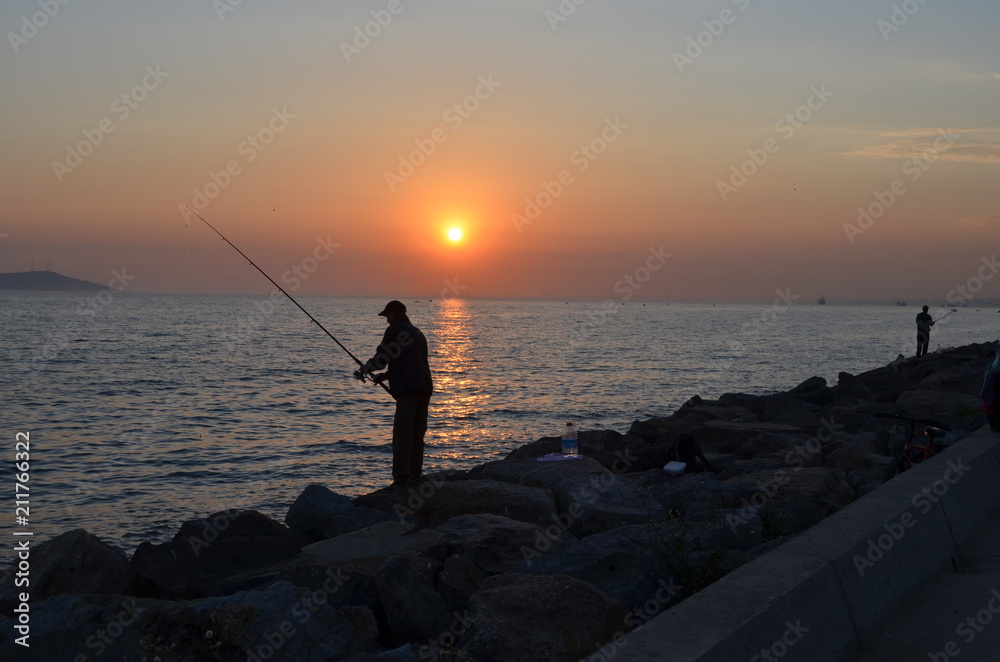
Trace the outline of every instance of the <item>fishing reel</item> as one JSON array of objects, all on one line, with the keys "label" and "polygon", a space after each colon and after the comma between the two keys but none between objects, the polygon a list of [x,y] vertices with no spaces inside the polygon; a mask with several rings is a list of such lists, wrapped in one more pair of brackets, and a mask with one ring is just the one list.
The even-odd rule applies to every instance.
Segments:
[{"label": "fishing reel", "polygon": [[380,384],[387,377],[387,373],[379,373],[377,374],[369,372],[365,372],[363,369],[359,369],[353,372],[353,377],[364,384],[369,378],[373,384]]}]

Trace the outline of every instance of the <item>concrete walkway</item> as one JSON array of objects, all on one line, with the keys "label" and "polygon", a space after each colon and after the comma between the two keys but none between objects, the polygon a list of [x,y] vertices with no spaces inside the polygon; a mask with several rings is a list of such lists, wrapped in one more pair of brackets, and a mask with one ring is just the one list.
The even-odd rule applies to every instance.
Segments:
[{"label": "concrete walkway", "polygon": [[859,658],[859,662],[933,661],[944,662],[958,658],[963,662],[997,662],[1000,658],[1000,517],[995,517],[983,525],[982,530],[963,555],[959,569],[946,572],[931,581],[925,590],[913,599],[912,603],[888,629],[868,653]]},{"label": "concrete walkway", "polygon": [[588,660],[626,662],[666,659],[676,662],[807,661],[811,662],[906,661],[1000,662],[1000,439],[985,426],[936,456],[863,497],[769,553],[755,559],[628,634],[624,640]]}]

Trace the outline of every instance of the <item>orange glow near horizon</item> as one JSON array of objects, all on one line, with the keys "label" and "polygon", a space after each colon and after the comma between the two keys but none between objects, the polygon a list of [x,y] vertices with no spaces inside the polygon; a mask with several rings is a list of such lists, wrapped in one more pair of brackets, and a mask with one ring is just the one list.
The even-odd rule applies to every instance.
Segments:
[{"label": "orange glow near horizon", "polygon": [[[196,218],[188,227],[179,205],[191,206],[279,282],[286,272],[299,279],[301,295],[441,298],[441,290],[468,298],[622,299],[773,302],[776,288],[814,302],[822,291],[831,302],[939,299],[974,275],[1000,232],[995,190],[1000,134],[994,103],[998,75],[993,34],[1000,3],[961,3],[907,24],[905,35],[856,30],[877,20],[870,7],[816,3],[791,14],[767,2],[692,63],[662,57],[683,48],[712,13],[690,0],[679,3],[636,3],[631,12],[578,11],[555,39],[545,19],[522,3],[455,3],[406,12],[364,53],[331,51],[331,42],[349,44],[370,17],[357,3],[310,3],[308,10],[289,12],[277,3],[244,3],[218,39],[191,39],[192,30],[210,30],[201,7],[162,19],[156,2],[95,19],[87,12],[67,12],[0,69],[29,84],[8,99],[0,238],[0,272],[16,273],[47,264],[70,277],[106,284],[115,268],[136,274],[128,292],[259,294],[268,287],[235,251]],[[977,300],[1000,298],[1000,277],[976,293]],[[120,61],[122,51],[136,54],[153,72]],[[618,286],[649,270],[641,289]],[[955,59],[955,45],[984,44]],[[672,256],[654,273],[646,266],[667,253]],[[884,61],[886,39],[891,39],[896,57]]]}]

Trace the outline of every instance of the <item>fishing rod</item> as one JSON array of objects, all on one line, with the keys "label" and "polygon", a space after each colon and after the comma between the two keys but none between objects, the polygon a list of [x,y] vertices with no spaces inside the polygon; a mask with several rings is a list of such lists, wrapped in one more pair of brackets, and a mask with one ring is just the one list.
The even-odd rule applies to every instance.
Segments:
[{"label": "fishing rod", "polygon": [[955,312],[958,312],[955,310],[953,310],[949,312],[933,321],[935,323],[949,316]]},{"label": "fishing rod", "polygon": [[[244,253],[204,218],[189,206],[184,205],[188,209],[242,256],[295,305],[357,363],[361,370],[355,371],[355,378],[365,383],[364,363],[349,350],[329,331],[263,270],[257,265]],[[392,394],[384,383],[372,377],[372,381],[382,387],[387,393]]]}]

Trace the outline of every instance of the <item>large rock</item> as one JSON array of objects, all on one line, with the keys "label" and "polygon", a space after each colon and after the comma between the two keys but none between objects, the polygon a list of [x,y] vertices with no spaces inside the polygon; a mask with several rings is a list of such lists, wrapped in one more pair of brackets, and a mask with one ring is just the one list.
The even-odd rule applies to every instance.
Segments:
[{"label": "large rock", "polygon": [[950,393],[921,389],[914,389],[901,394],[895,403],[906,415],[917,418],[933,420],[950,427],[954,430],[969,431],[977,429],[983,425],[983,415],[978,396],[968,393]]},{"label": "large rock", "polygon": [[[926,356],[911,366],[909,377],[912,382],[921,383],[930,378],[930,383],[934,383],[934,375],[944,375],[949,377],[946,381],[946,385],[954,381],[954,376],[965,374],[968,368],[978,364],[972,357],[942,352],[935,352]],[[983,375],[979,374],[980,380]]]},{"label": "large rock", "polygon": [[389,557],[398,556],[409,558],[428,558],[443,561],[449,554],[449,541],[435,529],[422,529],[412,523],[387,522],[306,546],[294,560],[295,564],[331,567],[343,567],[373,576]]},{"label": "large rock", "polygon": [[833,394],[827,384],[826,380],[821,377],[815,376],[806,380],[788,392],[789,396],[820,406],[828,404],[833,401]]},{"label": "large rock", "polygon": [[[448,541],[448,554],[461,556],[486,575],[498,574],[520,569],[528,553],[547,537],[547,532],[561,531],[555,521],[545,529],[537,525],[488,514],[457,516],[435,529],[436,533]],[[560,532],[561,539],[573,540],[572,533]]]},{"label": "large rock", "polygon": [[376,571],[375,580],[387,621],[392,641],[396,645],[429,641],[446,628],[448,619],[447,607],[442,597],[434,588],[435,573],[425,568],[418,568],[409,558],[391,557]]},{"label": "large rock", "polygon": [[708,423],[692,432],[705,453],[733,453],[743,444],[762,432],[789,433],[794,434],[802,431],[798,428],[793,426],[757,421],[733,421],[715,420]]},{"label": "large rock", "polygon": [[980,361],[964,357],[963,360],[950,365],[943,366],[939,369],[931,372],[918,381],[921,388],[962,393],[977,392],[982,383],[984,371]]},{"label": "large rock", "polygon": [[626,435],[639,438],[649,444],[663,443],[666,430],[674,428],[675,423],[665,418],[653,418],[642,421],[637,420],[632,423]]},{"label": "large rock", "polygon": [[354,506],[350,498],[335,493],[324,486],[312,483],[299,495],[286,514],[285,523],[292,530],[316,540],[326,539],[361,529],[382,522],[394,519],[394,514]]},{"label": "large rock", "polygon": [[805,441],[802,437],[785,433],[767,432],[762,432],[752,438],[741,446],[736,453],[741,459],[751,459],[759,455],[776,453],[795,455],[789,452],[805,446]]},{"label": "large rock", "polygon": [[650,495],[667,511],[679,511],[683,508],[686,501],[689,496],[704,485],[717,482],[711,474],[684,474],[676,477],[670,477],[666,482],[650,487]]},{"label": "large rock", "polygon": [[703,512],[744,507],[757,490],[754,486],[746,483],[711,480],[705,481],[687,495],[681,507],[686,517],[691,517]]},{"label": "large rock", "polygon": [[820,421],[816,414],[802,409],[798,409],[785,412],[773,419],[774,423],[796,427],[802,429],[805,433],[810,434],[814,433],[821,425]]},{"label": "large rock", "polygon": [[624,603],[599,591],[585,582],[563,575],[544,576],[509,573],[489,578],[483,583],[482,590],[471,599],[468,628],[461,634],[460,643],[471,655],[481,659],[502,662],[559,662],[584,658],[629,629],[625,622],[627,611]]},{"label": "large rock", "polygon": [[758,417],[761,410],[763,401],[766,396],[742,393],[724,393],[719,397],[717,402],[721,405],[728,406],[737,406],[745,409]]},{"label": "large rock", "polygon": [[310,563],[293,563],[288,564],[285,570],[276,576],[275,581],[287,581],[299,587],[308,589],[318,595],[323,596],[324,601],[334,608],[349,606],[366,606],[379,616],[383,616],[380,598],[375,580],[375,570],[362,568],[354,568],[347,564],[340,566],[328,566]]},{"label": "large rock", "polygon": [[543,488],[485,479],[486,480],[425,481],[407,488],[386,493],[377,499],[372,498],[369,502],[375,508],[391,512],[404,520],[408,518],[424,526],[436,526],[457,515],[487,513],[533,523],[548,523],[556,514],[556,506],[552,493]]},{"label": "large rock", "polygon": [[759,546],[764,540],[764,525],[759,513],[752,507],[734,507],[711,510],[704,510],[671,522],[679,538],[683,542],[686,553],[701,553],[708,568],[721,567],[728,554],[732,552],[746,552]]},{"label": "large rock", "polygon": [[812,467],[762,471],[745,476],[740,480],[756,485],[757,493],[750,500],[751,504],[760,508],[762,518],[774,534],[787,535],[804,530],[852,502],[857,497],[843,471]]},{"label": "large rock", "polygon": [[[261,590],[186,604],[158,618],[151,619],[155,625],[145,637],[148,658],[156,657],[155,642],[160,641],[160,659],[171,659],[166,654],[185,644],[197,650],[200,644],[210,650],[216,638],[225,645],[228,637],[249,660],[252,651],[260,659],[317,662],[347,658],[370,649],[375,643],[378,633],[377,620],[368,607],[351,606],[334,609],[313,592],[296,587],[286,582],[277,582]],[[230,611],[231,626],[220,620],[219,615]],[[220,624],[211,638],[204,635],[215,622]],[[182,655],[180,659],[198,659],[193,655]],[[199,615],[209,621],[201,626]],[[202,642],[197,641],[197,634],[202,634]]]},{"label": "large rock", "polygon": [[762,416],[764,421],[773,422],[778,418],[791,412],[802,411],[814,413],[820,410],[820,407],[802,399],[794,397],[788,394],[778,394],[776,395],[767,397],[764,402]]},{"label": "large rock", "polygon": [[544,455],[555,453],[561,453],[562,448],[561,441],[561,437],[543,437],[535,441],[523,445],[509,452],[503,459],[507,461],[517,461],[532,460]]},{"label": "large rock", "polygon": [[718,478],[725,481],[741,477],[745,478],[749,475],[762,471],[768,470],[779,469],[785,467],[786,463],[783,457],[768,454],[755,457],[752,459],[739,459],[734,462],[725,470],[719,473]]},{"label": "large rock", "polygon": [[467,610],[469,600],[480,588],[487,575],[475,565],[473,561],[461,554],[454,554],[445,560],[439,573],[436,588],[444,600],[449,613],[462,612]]},{"label": "large rock", "polygon": [[18,647],[12,641],[14,619],[9,619],[6,609],[0,619],[0,643],[4,648],[4,660],[16,661],[75,662],[86,660],[143,660],[144,656],[140,641],[144,632],[139,621],[155,608],[163,609],[175,604],[170,602],[115,595],[97,594],[70,595],[63,593],[31,605],[30,646],[20,658],[14,652]]},{"label": "large rock", "polygon": [[[688,433],[702,425],[696,422],[697,419],[686,420],[685,415],[686,411],[683,407],[669,418],[658,417],[641,421],[634,421],[631,426],[626,436],[639,439],[649,445],[660,445],[672,443],[678,439],[681,434]],[[695,397],[701,402],[701,398]]]},{"label": "large rock", "polygon": [[915,359],[906,360],[901,354],[897,359],[886,367],[878,368],[858,375],[854,378],[872,391],[876,396],[881,393],[890,393],[897,394],[913,386],[909,378],[910,369],[915,363]]},{"label": "large rock", "polygon": [[435,495],[434,499],[425,510],[427,514],[426,524],[432,526],[442,523],[458,515],[473,514],[492,514],[534,524],[547,524],[556,516],[557,510],[554,496],[549,489],[489,480],[471,481],[446,483]]},{"label": "large rock", "polygon": [[868,467],[868,458],[873,454],[877,454],[884,450],[884,445],[880,436],[877,432],[864,432],[843,441],[839,447],[831,451],[824,460],[824,466],[848,472]]},{"label": "large rock", "polygon": [[[77,529],[62,534],[35,547],[29,547],[30,561],[30,595],[33,603],[58,594],[120,594],[125,592],[127,571],[129,562],[123,550],[109,545],[83,529]],[[17,595],[26,589],[15,586],[16,574],[9,570],[0,590],[0,607],[6,612],[19,602]]]},{"label": "large rock", "polygon": [[[882,465],[874,464],[852,471],[848,472],[847,477],[849,483],[859,497],[876,489],[882,484],[882,480],[887,469],[887,465]],[[888,456],[881,456],[889,460]]]},{"label": "large rock", "polygon": [[[662,551],[655,545],[651,537],[652,527],[644,525],[631,525],[592,535],[578,542],[556,544],[551,551],[534,556],[525,563],[525,572],[531,574],[565,574],[586,582],[605,593],[620,599],[630,608],[639,607],[666,585],[671,598],[670,603],[680,599],[680,590],[673,580],[673,570]],[[661,609],[670,605],[664,603]]]},{"label": "large rock", "polygon": [[[832,387],[832,395],[835,402],[848,399],[853,399],[860,402],[871,400],[874,394],[871,388],[846,373],[841,373],[842,377],[836,386]],[[846,380],[843,375],[847,376]]]},{"label": "large rock", "polygon": [[140,597],[183,599],[225,595],[254,587],[272,579],[279,571],[278,564],[297,555],[309,539],[258,512],[233,510],[216,513],[204,519],[185,522],[170,543],[161,544],[141,543],[134,553],[129,570],[129,584],[132,593]]},{"label": "large rock", "polygon": [[720,420],[742,422],[755,421],[756,417],[750,410],[743,406],[735,405],[724,405],[702,401],[701,404],[693,404],[678,411],[677,416],[678,420],[683,420],[685,424],[696,424],[705,423],[712,420]]},{"label": "large rock", "polygon": [[[635,485],[637,489],[642,488],[647,489],[652,487],[661,485],[675,478],[665,473],[661,466],[641,472],[630,473],[624,475]],[[705,474],[710,476],[713,474]]]},{"label": "large rock", "polygon": [[385,523],[307,546],[295,560],[295,564],[346,568],[373,576],[389,557],[398,556],[413,560],[416,564],[432,562],[439,564],[452,555],[462,555],[484,574],[496,574],[519,568],[524,560],[524,549],[533,549],[543,530],[541,526],[491,514],[457,515],[436,528],[421,528],[413,524]]},{"label": "large rock", "polygon": [[32,617],[31,659],[59,662],[85,659],[110,660],[181,660],[190,661],[264,659],[271,661],[325,662],[331,659],[344,659],[371,649],[375,642],[377,627],[374,615],[365,607],[336,610],[316,599],[310,592],[282,582],[261,589],[220,598],[208,598],[187,602],[178,602],[97,595],[57,596],[39,604]]},{"label": "large rock", "polygon": [[632,479],[612,473],[603,475],[581,474],[564,479],[554,487],[560,513],[565,522],[565,526],[576,535],[584,536],[631,524],[640,524],[661,516],[664,510],[649,493],[648,489],[641,488]]},{"label": "large rock", "polygon": [[555,485],[566,478],[579,475],[606,475],[612,473],[593,458],[581,456],[577,459],[546,462],[532,460],[502,460],[484,464],[469,471],[469,479],[486,479],[552,490]]},{"label": "large rock", "polygon": [[649,544],[673,569],[673,579],[682,589],[685,595],[691,595],[751,558],[748,553],[759,548],[764,541],[764,525],[758,509],[752,506],[738,508],[727,508],[708,510],[658,523],[649,528]]},{"label": "large rock", "polygon": [[671,448],[672,442],[647,446],[639,450],[635,454],[635,460],[631,462],[630,469],[633,472],[645,472],[653,470],[658,470],[662,472],[662,468],[668,461],[668,454]]},{"label": "large rock", "polygon": [[642,439],[637,437],[625,436],[612,445],[610,444],[603,450],[596,448],[590,451],[584,450],[585,455],[592,457],[607,469],[617,474],[639,471],[636,466],[641,453],[647,450],[651,446]]}]

